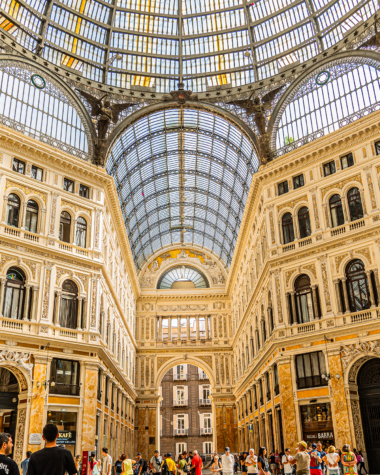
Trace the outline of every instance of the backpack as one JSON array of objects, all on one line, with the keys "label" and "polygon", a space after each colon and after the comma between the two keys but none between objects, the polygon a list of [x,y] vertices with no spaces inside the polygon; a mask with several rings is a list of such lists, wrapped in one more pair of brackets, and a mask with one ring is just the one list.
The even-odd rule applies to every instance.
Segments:
[{"label": "backpack", "polygon": [[167,475],[168,473],[168,466],[166,460],[165,460],[162,466],[162,475]]},{"label": "backpack", "polygon": [[183,468],[183,472],[188,473],[189,471],[189,466],[186,464],[188,463],[186,463]]},{"label": "backpack", "polygon": [[147,461],[144,460],[143,463],[142,468],[142,472],[147,472],[148,467],[147,465]]}]

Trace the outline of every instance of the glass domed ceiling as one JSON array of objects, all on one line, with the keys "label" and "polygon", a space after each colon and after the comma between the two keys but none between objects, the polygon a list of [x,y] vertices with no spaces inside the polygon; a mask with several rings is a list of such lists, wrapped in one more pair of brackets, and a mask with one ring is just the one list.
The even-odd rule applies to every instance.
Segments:
[{"label": "glass domed ceiling", "polygon": [[201,92],[210,87],[224,85],[238,86],[261,80],[277,74],[287,67],[304,62],[340,41],[348,31],[375,13],[377,0],[254,0],[247,3],[235,0],[20,0],[0,0],[0,26],[26,48],[40,54],[45,59],[57,65],[82,73],[83,77],[117,87],[147,86],[159,93],[177,89],[178,82],[183,81],[186,89]]}]

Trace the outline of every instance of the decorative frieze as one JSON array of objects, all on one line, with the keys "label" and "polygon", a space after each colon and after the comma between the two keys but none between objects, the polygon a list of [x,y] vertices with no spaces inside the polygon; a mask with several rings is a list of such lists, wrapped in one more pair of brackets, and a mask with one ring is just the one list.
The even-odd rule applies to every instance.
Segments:
[{"label": "decorative frieze", "polygon": [[299,197],[284,203],[278,206],[278,212],[285,208],[292,208],[297,204],[304,201],[308,202],[307,195],[302,195],[304,196]]},{"label": "decorative frieze", "polygon": [[354,360],[357,356],[362,356],[364,357],[368,355],[380,356],[380,342],[377,340],[373,341],[369,341],[356,344],[358,345],[353,344],[341,346],[340,353],[343,367],[343,371],[345,371],[353,359]]},{"label": "decorative frieze", "polygon": [[327,193],[331,190],[335,189],[339,189],[342,190],[345,186],[346,185],[351,182],[358,182],[362,184],[362,178],[360,173],[356,174],[343,180],[338,181],[328,186],[321,189],[322,194],[322,198],[324,198]]},{"label": "decorative frieze", "polygon": [[16,188],[22,191],[25,195],[29,195],[31,194],[40,197],[41,199],[44,203],[46,205],[47,194],[40,191],[36,189],[28,187],[28,186],[7,179],[6,181],[5,190],[9,189],[10,188]]}]

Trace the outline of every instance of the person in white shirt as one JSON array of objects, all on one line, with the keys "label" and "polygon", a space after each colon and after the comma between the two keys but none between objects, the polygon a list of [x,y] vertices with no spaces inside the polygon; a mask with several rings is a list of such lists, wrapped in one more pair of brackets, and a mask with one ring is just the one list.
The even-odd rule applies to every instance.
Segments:
[{"label": "person in white shirt", "polygon": [[246,458],[244,462],[245,466],[247,466],[248,470],[248,474],[249,473],[255,474],[258,473],[258,469],[257,458],[254,453],[254,449],[250,449],[249,451],[249,455]]},{"label": "person in white shirt", "polygon": [[287,448],[285,450],[285,455],[282,456],[282,458],[281,462],[284,467],[284,474],[286,474],[287,475],[292,473],[292,464],[289,462],[294,459],[293,458],[290,454],[290,450],[291,449]]},{"label": "person in white shirt", "polygon": [[234,471],[234,465],[235,461],[233,456],[230,452],[230,448],[226,446],[225,450],[225,454],[221,456],[221,460],[223,469],[223,475],[233,475]]}]

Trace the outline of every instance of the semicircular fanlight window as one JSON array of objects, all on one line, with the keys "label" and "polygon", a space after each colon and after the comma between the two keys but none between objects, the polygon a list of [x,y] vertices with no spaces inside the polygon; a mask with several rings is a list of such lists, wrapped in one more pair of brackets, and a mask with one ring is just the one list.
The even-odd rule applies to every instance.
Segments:
[{"label": "semicircular fanlight window", "polygon": [[204,274],[195,268],[188,266],[177,266],[170,269],[164,273],[161,277],[158,282],[157,289],[175,289],[208,288],[209,284],[207,279]]}]

